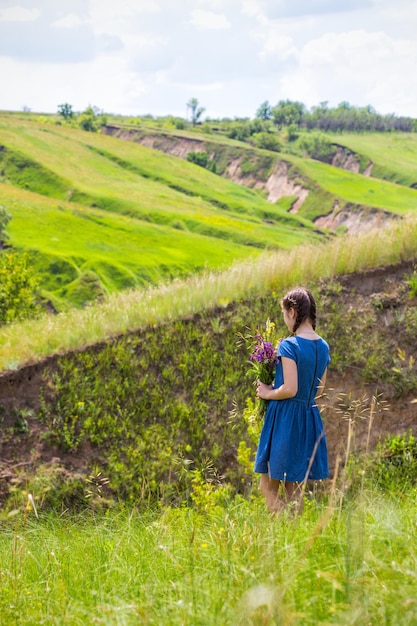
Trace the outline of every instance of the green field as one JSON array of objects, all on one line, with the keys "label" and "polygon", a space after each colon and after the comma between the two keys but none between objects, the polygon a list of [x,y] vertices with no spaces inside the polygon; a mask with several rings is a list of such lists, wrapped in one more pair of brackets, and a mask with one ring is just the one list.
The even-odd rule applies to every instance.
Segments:
[{"label": "green field", "polygon": [[194,138],[214,144],[220,159],[240,158],[253,176],[269,176],[268,171],[256,174],[256,159],[268,163],[271,172],[275,163],[285,159],[290,177],[309,190],[308,198],[295,215],[287,211],[296,198],[288,195],[275,203],[267,202],[262,193],[238,184],[189,162],[139,144],[58,124],[51,117],[40,121],[29,115],[0,115],[0,204],[13,216],[8,228],[12,246],[29,254],[33,265],[40,276],[43,295],[59,309],[69,305],[81,305],[98,296],[125,289],[192,275],[203,270],[226,270],[234,261],[258,256],[262,250],[293,249],[303,243],[323,240],[331,235],[314,227],[314,219],[331,211],[335,206],[374,209],[397,215],[416,213],[417,191],[403,184],[410,183],[417,160],[417,144],[414,136],[404,135],[404,153],[401,152],[401,137],[381,135],[342,136],[347,145],[370,158],[377,157],[374,173],[394,160],[389,177],[403,185],[355,174],[309,159],[257,150],[241,142],[195,133],[167,133],[172,137]]},{"label": "green field", "polygon": [[394,499],[375,491],[340,504],[339,499],[328,504],[309,502],[301,519],[293,519],[291,515],[271,520],[257,501],[234,500],[217,503],[214,496],[208,499],[207,511],[197,511],[193,508],[169,509],[141,514],[133,508],[96,516],[42,515],[38,521],[32,511],[24,527],[20,515],[2,525],[0,544],[1,572],[0,606],[2,626],[43,624],[70,625],[93,624],[133,626],[140,624],[159,626],[272,626],[280,625],[313,626],[320,624],[378,626],[382,625],[411,626],[417,622],[417,606],[415,597],[416,540],[414,506],[415,490]]},{"label": "green field", "polygon": [[417,190],[406,187],[393,183],[357,174],[316,161],[304,159],[296,161],[298,167],[309,177],[317,181],[322,188],[343,201],[367,207],[375,208],[400,215],[415,213],[417,209]]},{"label": "green field", "polygon": [[[299,211],[298,215],[313,220],[326,212],[335,200],[339,203],[351,204],[402,215],[415,212],[417,208],[417,191],[409,188],[417,183],[417,135],[408,133],[369,133],[360,135],[353,134],[325,135],[330,141],[346,147],[362,156],[365,161],[372,161],[374,165],[371,177],[353,173],[343,169],[337,168],[313,159],[297,157],[285,151],[279,155],[270,152],[275,161],[285,160],[292,170],[291,176],[310,189],[309,197]],[[193,137],[212,145],[235,145],[245,146],[249,150],[247,144],[216,137],[194,133]],[[173,135],[173,132],[161,131],[151,129],[153,135]],[[183,131],[175,133],[176,137],[190,138],[191,134]],[[260,150],[254,150],[259,154],[267,152]]]},{"label": "green field", "polygon": [[71,285],[91,271],[105,292],[148,283],[157,283],[162,279],[187,275],[202,269],[226,268],[232,261],[254,255],[264,248],[291,248],[305,240],[319,237],[310,221],[290,215],[277,205],[270,204],[254,191],[237,185],[190,163],[132,143],[64,127],[26,122],[9,117],[0,120],[2,179],[0,187],[0,202],[13,217],[9,227],[11,245],[30,253],[43,278],[43,288],[53,296],[71,300]]},{"label": "green field", "polygon": [[328,137],[340,145],[345,146],[351,150],[368,158],[374,165],[371,175],[377,178],[384,178],[405,186],[417,186],[417,133],[374,133],[372,134],[352,134],[332,135]]}]

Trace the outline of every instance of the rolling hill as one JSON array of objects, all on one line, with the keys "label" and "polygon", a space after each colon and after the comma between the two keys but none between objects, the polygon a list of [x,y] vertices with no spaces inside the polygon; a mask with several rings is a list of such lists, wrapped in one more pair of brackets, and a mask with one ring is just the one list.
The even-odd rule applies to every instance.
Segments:
[{"label": "rolling hill", "polygon": [[[105,128],[104,132],[123,139],[143,144],[173,155],[185,158],[189,151],[207,151],[220,165],[220,173],[237,183],[259,189],[271,202],[282,201],[289,192],[294,201],[288,207],[292,213],[312,221],[317,225],[322,217],[336,211],[345,210],[361,214],[364,227],[370,213],[399,216],[417,211],[417,192],[415,188],[417,161],[417,135],[409,133],[381,134],[371,133],[362,135],[348,134],[326,136],[329,142],[333,142],[343,153],[352,151],[358,162],[365,163],[357,172],[345,167],[347,159],[341,159],[341,166],[322,162],[318,159],[301,157],[296,154],[297,150],[291,149],[278,153],[255,149],[242,142],[232,141],[210,135],[183,133],[163,130],[126,128],[122,125]],[[365,171],[370,164],[369,173]]]},{"label": "rolling hill", "polygon": [[[384,165],[372,147],[374,136],[359,138],[342,136],[346,149],[355,153],[361,163],[372,161],[372,177],[298,155],[257,150],[242,143],[199,134],[110,128],[112,136],[93,134],[57,124],[27,119],[22,116],[0,116],[0,202],[12,215],[9,229],[12,246],[27,252],[42,277],[44,291],[59,308],[69,303],[80,305],[97,296],[107,296],[100,304],[1,327],[0,421],[3,481],[0,501],[29,486],[49,507],[83,498],[85,479],[92,470],[111,477],[110,490],[122,499],[159,498],[165,487],[168,499],[176,495],[178,460],[191,458],[202,464],[209,457],[219,471],[242,485],[235,454],[245,431],[243,411],[252,390],[245,375],[247,356],[235,335],[271,315],[280,322],[278,293],[301,280],[319,296],[320,327],[333,348],[327,398],[323,398],[333,465],[336,461],[351,423],[348,411],[363,406],[362,394],[385,394],[375,418],[372,446],[383,434],[415,431],[416,365],[412,350],[416,329],[416,219],[400,219],[417,208],[412,172],[414,148],[407,151],[408,174],[401,180],[401,166],[393,162],[387,180],[375,176]],[[360,229],[369,226],[369,214],[395,219],[395,226],[355,238],[317,226],[320,219],[341,213],[356,215]],[[216,162],[217,174],[186,161],[189,151],[204,151]],[[140,286],[183,275],[190,278],[146,290]],[[367,440],[366,425],[357,418],[357,447]],[[394,138],[377,136],[380,152]],[[347,397],[343,417],[339,405]],[[412,147],[417,138],[406,136]],[[117,291],[138,286],[122,294]]]},{"label": "rolling hill", "polygon": [[[417,211],[417,190],[413,188],[413,168],[417,163],[417,138],[413,135],[346,135],[330,138],[343,148],[356,151],[362,162],[372,161],[372,177],[292,154],[255,149],[247,144],[211,134],[118,126],[105,127],[100,135],[58,124],[54,118],[37,120],[28,115],[0,115],[0,204],[13,216],[9,226],[10,242],[14,248],[27,252],[42,281],[43,295],[59,310],[69,305],[82,305],[90,300],[128,288],[158,283],[164,280],[187,276],[205,269],[225,269],[237,260],[258,256],[262,250],[291,249],[307,241],[319,241],[333,236],[336,229],[353,230],[352,214],[356,231],[382,223],[390,216],[400,216]],[[185,160],[189,151],[206,152],[216,164],[217,174]]]},{"label": "rolling hill", "polygon": [[80,286],[88,282],[95,287],[89,296],[190,274],[204,268],[225,268],[234,260],[256,255],[264,248],[291,248],[307,239],[318,239],[324,235],[310,221],[289,214],[280,206],[271,204],[255,191],[244,188],[191,163],[170,157],[145,147],[65,127],[16,120],[9,116],[0,120],[0,161],[1,165],[0,202],[13,217],[9,229],[11,245],[28,252],[42,277],[44,290],[54,301],[66,299],[80,305]]}]

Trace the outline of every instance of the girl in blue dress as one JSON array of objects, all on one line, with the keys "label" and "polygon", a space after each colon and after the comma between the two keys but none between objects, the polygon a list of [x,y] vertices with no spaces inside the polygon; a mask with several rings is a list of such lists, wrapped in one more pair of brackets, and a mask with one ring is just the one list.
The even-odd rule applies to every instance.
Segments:
[{"label": "girl in blue dress", "polygon": [[327,445],[321,417],[315,398],[325,384],[327,368],[330,361],[329,346],[315,331],[316,321],[316,302],[310,291],[303,288],[297,288],[288,292],[280,301],[285,324],[292,335],[281,341],[278,348],[278,362],[273,386],[257,381],[257,396],[269,401],[257,451],[254,471],[261,474],[260,487],[270,512],[280,511],[288,502],[296,502],[301,494],[301,486],[307,480],[321,480],[329,477]]}]

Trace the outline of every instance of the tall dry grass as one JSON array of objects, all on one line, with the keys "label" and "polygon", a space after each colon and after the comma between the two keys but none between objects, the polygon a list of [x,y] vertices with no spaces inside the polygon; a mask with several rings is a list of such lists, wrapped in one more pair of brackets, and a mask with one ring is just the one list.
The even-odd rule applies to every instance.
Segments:
[{"label": "tall dry grass", "polygon": [[14,369],[26,363],[51,355],[77,349],[105,340],[122,333],[184,317],[206,309],[224,305],[232,301],[260,294],[269,289],[281,293],[294,284],[308,284],[320,278],[329,278],[357,271],[417,258],[417,219],[411,216],[394,222],[390,221],[385,227],[365,234],[337,237],[326,243],[310,243],[297,247],[290,251],[266,252],[255,260],[248,260],[236,263],[224,272],[206,272],[181,281],[177,280],[159,286],[127,291],[111,295],[101,304],[96,303],[81,310],[73,310],[55,315],[45,315],[40,318],[3,327],[0,332],[0,366],[2,370]]}]

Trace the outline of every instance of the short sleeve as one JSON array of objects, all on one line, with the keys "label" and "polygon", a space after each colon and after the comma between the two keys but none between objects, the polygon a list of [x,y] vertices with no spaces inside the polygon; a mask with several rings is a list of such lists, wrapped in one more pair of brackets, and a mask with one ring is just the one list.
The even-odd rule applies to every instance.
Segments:
[{"label": "short sleeve", "polygon": [[297,358],[296,351],[295,347],[292,342],[286,339],[285,339],[280,342],[278,349],[278,356],[281,357],[286,357],[291,359],[297,362]]}]

